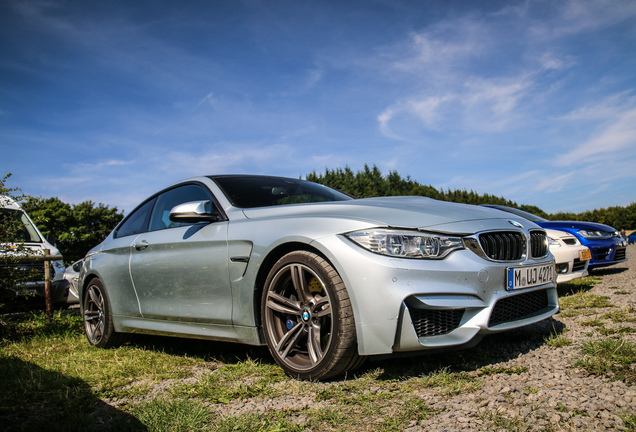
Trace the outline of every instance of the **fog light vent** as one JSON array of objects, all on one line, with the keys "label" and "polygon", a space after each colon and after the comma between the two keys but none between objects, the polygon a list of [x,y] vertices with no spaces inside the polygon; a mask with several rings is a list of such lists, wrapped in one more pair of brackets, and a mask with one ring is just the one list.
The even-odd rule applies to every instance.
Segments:
[{"label": "fog light vent", "polygon": [[431,309],[425,309],[409,308],[409,312],[417,335],[419,337],[435,336],[449,333],[459,327],[461,319],[465,309],[454,309],[450,310],[446,309],[441,310]]},{"label": "fog light vent", "polygon": [[561,263],[556,265],[556,269],[557,273],[562,274],[567,273],[568,271],[569,266],[568,263]]}]

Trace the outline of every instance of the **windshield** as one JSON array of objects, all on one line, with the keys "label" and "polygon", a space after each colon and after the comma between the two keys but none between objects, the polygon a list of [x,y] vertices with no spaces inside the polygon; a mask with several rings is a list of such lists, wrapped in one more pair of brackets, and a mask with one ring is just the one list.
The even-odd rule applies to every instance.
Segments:
[{"label": "windshield", "polygon": [[485,205],[485,206],[508,212],[519,216],[527,219],[533,222],[545,222],[548,220],[543,218],[527,212],[514,208],[505,206],[497,205]]},{"label": "windshield", "polygon": [[41,243],[42,241],[35,228],[27,217],[25,213],[19,210],[7,209],[0,209],[0,225],[3,231],[2,235],[1,242],[13,243],[16,242]]},{"label": "windshield", "polygon": [[216,182],[233,206],[241,208],[249,208],[304,203],[340,201],[353,199],[345,194],[319,184],[302,180],[263,176],[211,176],[210,178]]}]

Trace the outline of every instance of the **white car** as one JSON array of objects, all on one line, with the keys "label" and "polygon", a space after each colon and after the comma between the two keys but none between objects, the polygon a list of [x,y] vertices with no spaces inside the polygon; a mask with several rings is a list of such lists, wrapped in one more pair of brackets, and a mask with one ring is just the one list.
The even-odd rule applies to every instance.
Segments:
[{"label": "white car", "polygon": [[[0,259],[9,256],[26,258],[42,256],[46,250],[49,255],[61,256],[60,251],[53,245],[54,239],[47,240],[27,214],[14,200],[7,196],[0,195],[0,218],[6,218],[14,220],[16,224],[16,232],[3,233],[4,243],[0,241]],[[45,292],[45,260],[25,260],[9,265],[21,271],[30,272],[28,278],[13,290],[0,290],[0,296],[28,296],[33,295],[44,298]],[[66,301],[68,292],[66,285],[62,277],[65,268],[62,259],[48,262],[52,280],[51,291],[51,299],[54,304],[62,304]]]},{"label": "white car", "polygon": [[556,261],[557,283],[561,283],[565,282],[588,275],[588,265],[591,258],[591,253],[590,249],[582,245],[574,235],[564,231],[550,229],[546,229],[549,239],[549,249]]}]

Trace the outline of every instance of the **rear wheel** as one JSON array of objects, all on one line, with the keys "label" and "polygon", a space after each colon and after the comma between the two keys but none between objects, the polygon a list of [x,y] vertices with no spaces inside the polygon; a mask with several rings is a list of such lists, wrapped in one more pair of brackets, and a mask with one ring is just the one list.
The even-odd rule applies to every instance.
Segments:
[{"label": "rear wheel", "polygon": [[84,293],[83,303],[85,332],[89,343],[100,348],[110,348],[120,345],[124,340],[124,335],[115,332],[112,317],[109,300],[101,279],[95,278],[89,284]]},{"label": "rear wheel", "polygon": [[337,272],[327,261],[314,253],[303,251],[296,251],[283,256],[271,270],[266,281],[262,299],[262,325],[267,345],[277,363],[289,374],[297,378],[319,380],[333,377],[348,371],[361,364],[357,349],[357,340],[352,306],[344,284]]}]

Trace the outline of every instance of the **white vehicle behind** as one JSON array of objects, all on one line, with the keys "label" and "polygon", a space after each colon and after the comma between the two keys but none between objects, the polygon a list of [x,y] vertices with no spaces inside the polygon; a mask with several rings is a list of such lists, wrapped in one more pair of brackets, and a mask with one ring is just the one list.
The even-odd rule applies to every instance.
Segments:
[{"label": "white vehicle behind", "polygon": [[[20,227],[11,241],[0,244],[0,254],[20,256],[27,255],[35,257],[44,255],[45,251],[50,255],[61,255],[58,249],[44,237],[24,210],[11,198],[4,196],[0,196],[0,215],[4,218],[17,218],[20,222]],[[34,276],[17,288],[16,295],[31,295],[44,296],[45,278],[45,262],[37,260],[26,260],[17,264],[20,270],[33,272]],[[52,281],[51,298],[53,304],[63,303],[67,301],[68,293],[68,282],[63,279],[65,267],[62,260],[50,261],[50,273]]]},{"label": "white vehicle behind", "polygon": [[575,236],[567,232],[553,229],[546,229],[550,241],[549,250],[555,258],[556,263],[557,283],[561,283],[565,282],[588,275],[588,265],[591,258],[591,252],[588,247],[582,245]]}]

